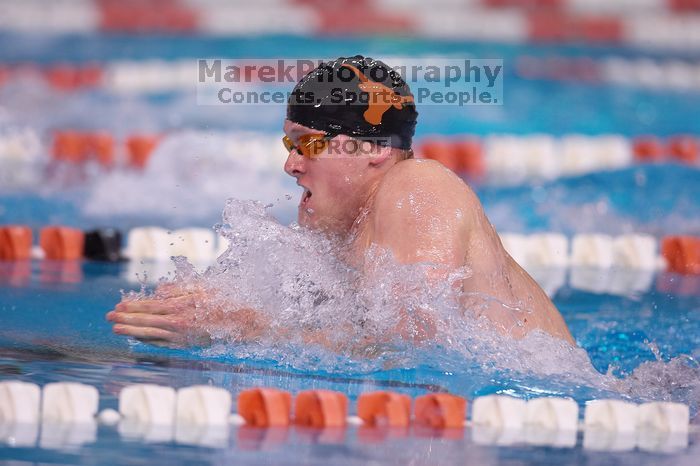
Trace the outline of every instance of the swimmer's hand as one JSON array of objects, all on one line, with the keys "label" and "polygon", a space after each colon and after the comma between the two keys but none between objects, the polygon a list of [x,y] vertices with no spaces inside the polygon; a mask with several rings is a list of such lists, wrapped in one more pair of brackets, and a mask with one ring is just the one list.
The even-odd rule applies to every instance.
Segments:
[{"label": "swimmer's hand", "polygon": [[214,303],[209,292],[197,287],[183,288],[175,284],[169,283],[158,286],[152,298],[142,300],[124,299],[111,311],[106,315],[106,319],[114,323],[113,329],[114,333],[135,338],[145,343],[175,348],[211,345],[213,336],[217,339],[235,343],[256,341],[269,332],[270,322],[259,312],[253,309],[228,304],[225,309]]},{"label": "swimmer's hand", "polygon": [[107,313],[106,318],[113,323],[113,333],[135,338],[143,342],[159,346],[174,347],[201,346],[209,345],[211,341],[207,323],[203,321],[202,316],[210,314],[201,308],[206,299],[202,291],[187,291],[172,285],[160,286],[153,298],[141,300],[134,300],[124,299],[111,311]]}]

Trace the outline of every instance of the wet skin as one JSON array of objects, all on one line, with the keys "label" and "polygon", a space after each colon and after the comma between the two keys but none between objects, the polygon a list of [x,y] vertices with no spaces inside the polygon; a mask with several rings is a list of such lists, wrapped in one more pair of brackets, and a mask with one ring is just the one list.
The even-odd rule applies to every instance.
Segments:
[{"label": "wet skin", "polygon": [[[396,261],[405,264],[428,262],[438,266],[424,278],[430,284],[445,279],[450,272],[465,266],[471,271],[458,285],[462,292],[464,311],[478,314],[502,333],[521,338],[536,328],[574,344],[573,339],[561,315],[542,289],[505,251],[495,230],[488,220],[476,195],[460,178],[437,162],[426,160],[403,159],[401,151],[389,148],[373,150],[368,153],[344,153],[341,148],[348,137],[340,134],[335,150],[312,159],[304,157],[296,150],[290,151],[284,170],[305,188],[300,201],[298,218],[300,225],[340,237],[349,245],[345,260],[371,280],[374,264],[366,260],[368,248],[373,245],[390,250]],[[236,340],[254,339],[265,331],[266,320],[252,308],[232,315],[219,309],[211,309],[209,313],[195,312],[195,303],[207,302],[202,291],[185,291],[172,286],[159,288],[153,299],[137,301],[122,300],[106,317],[114,323],[114,332],[157,344],[172,346],[200,345],[209,342],[209,328],[230,328]],[[296,143],[303,134],[319,134],[317,131],[286,120],[283,131]],[[432,336],[431,316],[427,313],[422,320],[426,325],[411,338],[421,340]],[[304,335],[305,340],[325,344],[323,334]]]}]

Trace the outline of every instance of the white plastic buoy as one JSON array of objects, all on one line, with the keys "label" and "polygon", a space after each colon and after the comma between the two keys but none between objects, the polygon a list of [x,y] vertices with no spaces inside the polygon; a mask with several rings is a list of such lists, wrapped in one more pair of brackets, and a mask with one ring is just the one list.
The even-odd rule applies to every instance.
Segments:
[{"label": "white plastic buoy", "polygon": [[638,410],[638,428],[642,428],[671,433],[678,433],[687,434],[689,425],[689,407],[684,404],[668,402],[651,402],[639,405]]},{"label": "white plastic buoy", "polygon": [[120,421],[121,417],[118,411],[109,408],[101,411],[98,415],[98,420],[101,424],[111,426],[116,425]]},{"label": "white plastic buoy", "polygon": [[546,397],[531,399],[527,402],[526,417],[526,424],[550,430],[567,430],[576,431],[578,427],[578,417],[579,409],[577,404],[572,398]]},{"label": "white plastic buoy", "polygon": [[588,428],[623,433],[635,433],[637,428],[638,416],[638,407],[636,404],[619,400],[594,400],[587,403],[584,416],[584,425]]},{"label": "white plastic buoy", "polygon": [[230,393],[225,389],[203,385],[198,386],[193,386],[179,389],[177,393],[176,408],[176,414],[177,424],[181,423],[199,425],[227,425],[232,405],[232,398]]},{"label": "white plastic buoy", "polygon": [[40,405],[40,389],[38,385],[19,381],[7,381],[5,382],[0,382],[0,421],[4,421],[8,423],[26,423],[24,424],[38,423],[39,419]]},{"label": "white plastic buoy", "polygon": [[493,395],[479,397],[474,400],[472,411],[472,423],[475,425],[486,426],[503,430],[516,429],[522,429],[523,427],[526,415],[526,401],[509,396]]},{"label": "white plastic buoy", "polygon": [[92,386],[84,384],[68,382],[49,383],[43,388],[42,409],[42,419],[45,421],[74,423],[83,422],[91,422],[98,410],[99,394],[96,388]]},{"label": "white plastic buoy", "polygon": [[158,425],[172,425],[175,419],[176,401],[176,393],[173,388],[151,384],[137,384],[128,386],[121,390],[119,397],[119,412],[125,418],[140,423]]},{"label": "white plastic buoy", "polygon": [[572,243],[571,264],[574,266],[585,267],[608,268],[612,266],[614,261],[613,246],[613,240],[611,236],[602,234],[581,234],[574,236]]}]

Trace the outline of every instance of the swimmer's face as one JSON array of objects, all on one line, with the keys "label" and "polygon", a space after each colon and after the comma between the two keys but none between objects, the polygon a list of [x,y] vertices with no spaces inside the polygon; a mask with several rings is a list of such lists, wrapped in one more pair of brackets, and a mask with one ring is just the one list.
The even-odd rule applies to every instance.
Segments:
[{"label": "swimmer's face", "polygon": [[[285,172],[297,179],[297,183],[304,188],[298,208],[298,223],[303,226],[332,233],[343,234],[349,231],[369,195],[368,191],[377,174],[376,165],[376,159],[350,152],[345,152],[344,149],[352,148],[354,144],[343,144],[350,137],[343,135],[335,136],[329,149],[313,158],[304,157],[296,149],[290,152],[285,165]],[[286,120],[284,126],[285,135],[290,138],[294,145],[299,145],[301,137],[305,135],[319,135],[319,131]]]}]

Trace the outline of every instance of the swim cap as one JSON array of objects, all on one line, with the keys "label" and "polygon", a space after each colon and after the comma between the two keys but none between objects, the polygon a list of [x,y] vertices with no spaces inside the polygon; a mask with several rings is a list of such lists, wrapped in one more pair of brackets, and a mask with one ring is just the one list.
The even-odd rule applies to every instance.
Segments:
[{"label": "swim cap", "polygon": [[380,61],[358,55],[350,58],[341,57],[331,62],[323,63],[304,77],[295,87],[288,101],[287,120],[334,135],[343,134],[353,137],[368,139],[376,138],[376,142],[387,144],[392,147],[408,150],[411,146],[418,115],[410,88],[399,74]]}]

